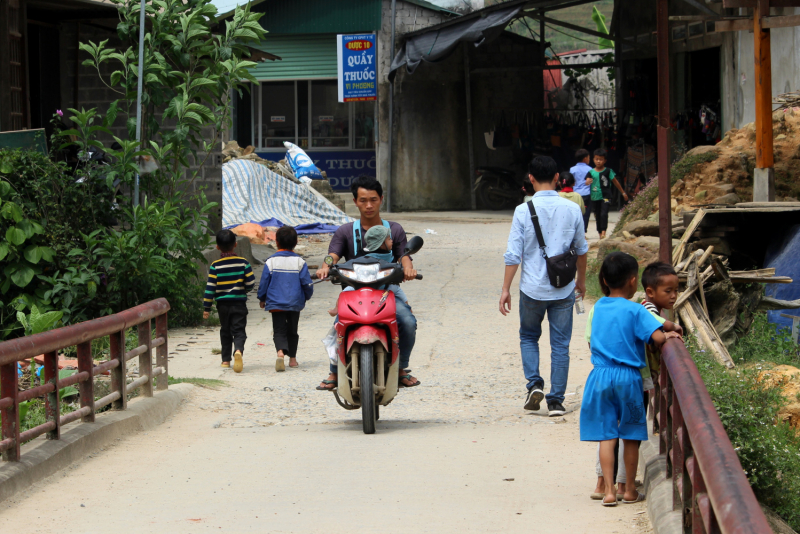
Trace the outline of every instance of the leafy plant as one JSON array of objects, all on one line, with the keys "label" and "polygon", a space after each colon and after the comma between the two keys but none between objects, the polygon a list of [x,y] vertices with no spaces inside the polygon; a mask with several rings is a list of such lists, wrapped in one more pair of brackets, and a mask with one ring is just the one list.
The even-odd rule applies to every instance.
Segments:
[{"label": "leafy plant", "polygon": [[38,334],[49,330],[63,317],[63,312],[59,311],[52,311],[44,313],[40,312],[36,305],[32,305],[30,314],[26,315],[22,312],[17,312],[17,319],[24,328],[26,336]]}]

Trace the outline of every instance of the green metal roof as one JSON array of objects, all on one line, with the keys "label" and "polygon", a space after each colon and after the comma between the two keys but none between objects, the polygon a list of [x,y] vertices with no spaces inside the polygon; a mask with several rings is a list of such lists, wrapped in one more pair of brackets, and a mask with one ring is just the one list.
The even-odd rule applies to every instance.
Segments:
[{"label": "green metal roof", "polygon": [[302,79],[337,78],[337,57],[336,34],[323,35],[319,34],[305,35],[276,35],[269,33],[265,38],[256,48],[281,57],[280,61],[267,61],[261,62],[250,71],[258,80]]},{"label": "green metal roof", "polygon": [[356,33],[378,31],[381,25],[381,0],[266,0],[252,7],[252,11],[265,13],[260,21],[261,25],[272,34]]}]

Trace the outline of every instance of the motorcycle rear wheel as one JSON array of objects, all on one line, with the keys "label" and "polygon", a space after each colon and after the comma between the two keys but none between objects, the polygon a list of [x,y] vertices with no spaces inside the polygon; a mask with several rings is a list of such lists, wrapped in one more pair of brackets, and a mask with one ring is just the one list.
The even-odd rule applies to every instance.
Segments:
[{"label": "motorcycle rear wheel", "polygon": [[506,197],[498,194],[493,191],[493,189],[503,189],[498,179],[483,179],[477,188],[476,195],[485,209],[500,210],[504,208],[510,200]]},{"label": "motorcycle rear wheel", "polygon": [[360,396],[362,412],[362,418],[363,432],[366,434],[374,434],[376,428],[377,412],[376,401],[374,391],[374,370],[373,345],[361,345],[360,350],[359,372],[360,392]]}]

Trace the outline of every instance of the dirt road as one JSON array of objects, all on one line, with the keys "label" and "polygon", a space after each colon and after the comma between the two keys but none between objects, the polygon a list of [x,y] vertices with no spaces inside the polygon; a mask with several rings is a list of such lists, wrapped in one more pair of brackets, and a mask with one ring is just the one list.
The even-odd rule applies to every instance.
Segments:
[{"label": "dirt road", "polygon": [[[582,337],[585,316],[576,316],[565,418],[523,412],[525,385],[519,356],[517,294],[512,315],[504,318],[497,311],[509,214],[492,214],[474,220],[469,214],[398,215],[406,230],[425,237],[426,245],[415,261],[425,280],[404,286],[419,321],[418,341],[410,365],[423,385],[401,391],[394,403],[382,409],[377,435],[362,434],[359,413],[342,411],[330,394],[313,389],[327,373],[327,360],[320,341],[332,323],[327,311],[334,303],[338,288],[321,283],[301,319],[300,368],[276,374],[269,318],[251,299],[244,373],[222,371],[212,349],[220,346],[216,329],[171,331],[171,376],[221,378],[229,385],[218,390],[199,388],[177,413],[155,430],[128,438],[0,506],[0,522],[8,532],[62,532],[68,529],[83,532],[342,532],[486,532],[613,533],[650,531],[643,503],[607,509],[587,498],[594,485],[595,445],[578,441],[578,408],[582,385],[590,370],[589,354]],[[543,374],[549,376],[549,342],[545,328]]]}]

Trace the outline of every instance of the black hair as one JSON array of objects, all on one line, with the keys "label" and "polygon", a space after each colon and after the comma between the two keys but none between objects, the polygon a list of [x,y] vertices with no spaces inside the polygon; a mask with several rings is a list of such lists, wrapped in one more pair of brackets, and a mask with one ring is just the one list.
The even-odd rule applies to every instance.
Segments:
[{"label": "black hair", "polygon": [[562,187],[573,187],[575,184],[575,178],[571,172],[565,171],[560,174],[560,180]]},{"label": "black hair", "polygon": [[533,176],[536,181],[540,183],[548,183],[552,181],[558,170],[556,162],[553,158],[546,156],[537,156],[529,163],[528,170],[529,174]]},{"label": "black hair", "polygon": [[531,182],[530,181],[527,176],[523,179],[523,188],[527,196],[528,195],[532,195],[536,192],[535,191]]},{"label": "black hair", "polygon": [[216,235],[216,243],[219,248],[221,252],[230,252],[234,247],[236,243],[236,235],[230,230],[223,229],[219,231]]},{"label": "black hair", "polygon": [[643,271],[641,278],[642,285],[645,289],[650,288],[656,289],[659,285],[662,277],[672,275],[678,275],[672,265],[664,262],[654,262],[647,265]]},{"label": "black hair", "polygon": [[292,227],[287,225],[284,225],[276,231],[276,242],[279,249],[292,250],[296,247],[298,238],[296,230]]},{"label": "black hair", "polygon": [[379,197],[383,197],[383,189],[381,184],[376,178],[362,174],[351,182],[350,188],[354,198],[357,199],[358,195],[358,189],[363,188],[369,191],[376,191]]},{"label": "black hair", "polygon": [[617,251],[612,253],[605,257],[599,272],[599,278],[601,285],[601,289],[604,285],[612,289],[618,289],[622,287],[629,281],[631,277],[636,277],[638,273],[638,262],[634,257],[626,253]]},{"label": "black hair", "polygon": [[579,162],[583,161],[586,158],[590,156],[590,154],[588,150],[582,148],[578,150],[577,150],[575,154],[576,161]]},{"label": "black hair", "polygon": [[605,158],[607,158],[607,152],[605,149],[599,148],[594,151],[593,155]]}]

